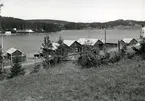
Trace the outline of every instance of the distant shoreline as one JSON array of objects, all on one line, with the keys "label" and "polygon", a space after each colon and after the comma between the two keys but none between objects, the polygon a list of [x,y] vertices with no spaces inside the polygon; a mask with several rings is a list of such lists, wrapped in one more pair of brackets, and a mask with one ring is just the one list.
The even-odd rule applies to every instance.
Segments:
[{"label": "distant shoreline", "polygon": [[89,23],[77,22],[72,22],[57,20],[41,19],[31,20],[27,20],[21,19],[10,17],[3,17],[1,18],[2,22],[2,26],[1,24],[3,30],[5,31],[9,30],[10,31],[13,29],[20,30],[24,30],[29,29],[34,31],[35,32],[41,33],[56,32],[63,30],[73,30],[90,29],[105,29],[103,28],[110,29],[117,28],[122,29],[139,28],[143,27],[141,26],[144,25],[145,25],[145,21],[126,20],[121,20],[123,19],[113,21],[103,22],[93,22]]}]

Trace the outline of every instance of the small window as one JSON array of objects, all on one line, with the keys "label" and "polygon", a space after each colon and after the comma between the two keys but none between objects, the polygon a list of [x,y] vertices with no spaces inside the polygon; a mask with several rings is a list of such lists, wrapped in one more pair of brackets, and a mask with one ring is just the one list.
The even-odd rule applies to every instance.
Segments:
[{"label": "small window", "polygon": [[78,52],[78,48],[75,48],[75,52]]}]

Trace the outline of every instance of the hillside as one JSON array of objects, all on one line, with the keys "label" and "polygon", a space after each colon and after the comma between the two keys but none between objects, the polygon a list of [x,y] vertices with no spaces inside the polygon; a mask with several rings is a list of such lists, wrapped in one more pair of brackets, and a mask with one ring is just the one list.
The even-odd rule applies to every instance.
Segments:
[{"label": "hillside", "polygon": [[21,19],[10,17],[2,17],[1,20],[2,30],[13,30],[11,29],[15,28],[19,30],[27,29],[31,29],[37,32],[53,32],[60,31],[61,30],[59,26],[53,23],[39,22],[33,22]]},{"label": "hillside", "polygon": [[4,30],[12,30],[13,28],[22,29],[31,29],[37,32],[53,32],[63,30],[73,30],[86,29],[90,28],[88,29],[94,28],[101,29],[106,27],[107,28],[124,28],[122,29],[127,28],[141,28],[142,25],[145,25],[145,21],[141,21],[127,20],[121,20],[123,19],[113,21],[105,22],[104,23],[98,22],[89,23],[77,22],[79,23],[73,22],[63,21],[59,20],[43,19],[27,20],[20,19],[16,18],[8,17],[3,17],[1,18],[2,28]]},{"label": "hillside", "polygon": [[104,27],[109,28],[139,28],[142,26],[140,25],[145,25],[145,21],[141,21],[127,20],[121,20],[123,19],[113,21],[105,22],[104,23],[98,22],[87,23],[79,22],[70,22],[66,21],[54,20],[46,20],[48,19],[42,20],[38,19],[36,20],[29,20],[27,21],[34,22],[39,22],[52,23],[60,25],[64,28],[62,29],[77,29],[92,28],[99,28],[97,29],[106,28]]},{"label": "hillside", "polygon": [[107,66],[101,66],[97,68],[83,69],[81,69],[76,66],[70,62],[65,64],[62,64],[56,67],[52,68],[51,68],[46,71],[41,70],[41,72],[40,73],[24,76],[18,77],[8,81],[4,81],[0,83],[0,100],[3,101],[144,101],[145,99],[145,65],[145,61],[143,61],[137,58],[136,58],[132,60],[123,60],[118,63],[114,64],[111,64]]},{"label": "hillside", "polygon": [[49,23],[62,24],[66,24],[70,22],[67,21],[57,20],[45,19],[35,19],[31,20],[25,20],[29,22],[34,22],[32,23],[36,22]]}]

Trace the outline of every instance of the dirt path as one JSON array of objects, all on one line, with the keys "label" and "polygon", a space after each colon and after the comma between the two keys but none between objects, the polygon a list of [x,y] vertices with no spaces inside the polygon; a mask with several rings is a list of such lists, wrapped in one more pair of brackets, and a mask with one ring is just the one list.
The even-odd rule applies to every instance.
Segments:
[{"label": "dirt path", "polygon": [[[37,60],[25,62],[26,63],[22,63],[22,67],[27,67],[25,66],[33,65],[37,63],[40,63],[42,60],[41,59],[37,59]],[[7,69],[11,68],[11,65],[7,66],[4,66],[5,69]]]}]

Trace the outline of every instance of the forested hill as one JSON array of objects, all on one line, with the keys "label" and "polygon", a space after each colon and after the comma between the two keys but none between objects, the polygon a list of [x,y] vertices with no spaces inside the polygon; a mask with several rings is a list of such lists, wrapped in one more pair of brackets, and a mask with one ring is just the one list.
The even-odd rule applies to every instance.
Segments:
[{"label": "forested hill", "polygon": [[44,31],[45,32],[50,32],[59,31],[63,29],[64,30],[68,30],[72,29],[70,30],[77,29],[87,29],[96,28],[101,29],[106,27],[107,28],[141,28],[141,25],[145,25],[145,21],[141,21],[127,20],[121,20],[123,19],[119,20],[111,21],[103,23],[98,22],[90,23],[80,23],[72,22],[57,20],[42,19],[30,20],[25,20],[16,18],[8,17],[3,17],[1,18],[2,28],[4,30],[10,30],[14,28],[21,29],[31,29],[38,32]]},{"label": "forested hill", "polygon": [[32,20],[27,20],[25,21],[34,22],[32,23],[37,22],[44,23],[48,23],[61,24],[66,24],[71,22],[59,20],[54,20],[48,19],[50,20],[46,19],[34,19]]},{"label": "forested hill", "polygon": [[59,24],[44,22],[34,21],[30,21],[16,18],[10,17],[2,17],[1,20],[2,30],[12,30],[13,28],[17,28],[19,30],[27,29],[31,29],[37,32],[51,32],[60,31],[61,29]]}]

